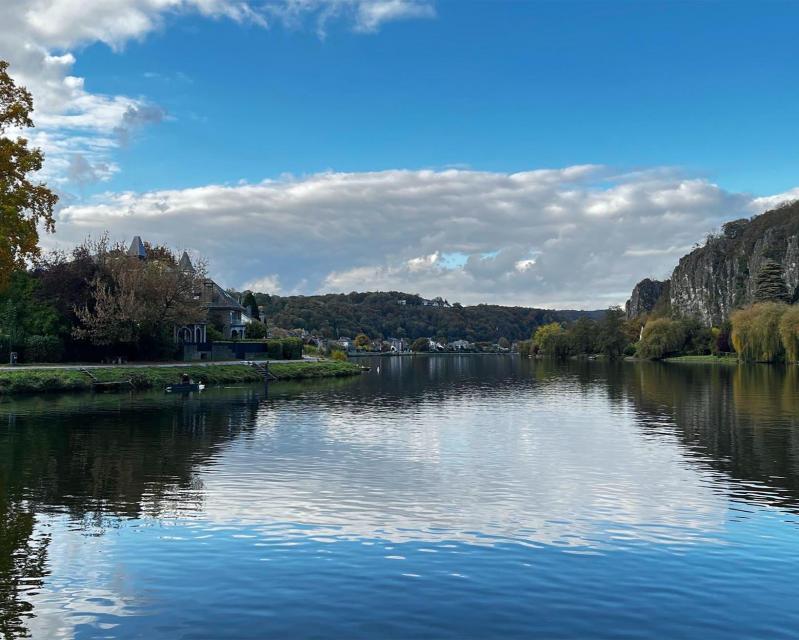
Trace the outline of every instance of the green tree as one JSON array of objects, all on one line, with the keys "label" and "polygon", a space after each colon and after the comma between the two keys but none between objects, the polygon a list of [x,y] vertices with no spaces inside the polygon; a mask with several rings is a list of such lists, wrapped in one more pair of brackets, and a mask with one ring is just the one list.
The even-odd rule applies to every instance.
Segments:
[{"label": "green tree", "polygon": [[629,340],[625,332],[625,313],[619,306],[612,306],[605,313],[603,318],[599,323],[597,346],[599,352],[612,359],[621,357],[629,343]]},{"label": "green tree", "polygon": [[425,352],[429,351],[429,338],[418,338],[411,344],[411,350],[415,352]]},{"label": "green tree", "polygon": [[684,326],[679,321],[666,318],[659,318],[648,322],[644,327],[641,339],[637,346],[637,353],[639,357],[650,359],[659,359],[680,353],[686,343],[686,332]]},{"label": "green tree", "polygon": [[754,302],[766,302],[770,301],[781,302],[787,302],[789,299],[789,293],[783,277],[783,270],[780,264],[775,261],[767,258],[760,267],[755,283]]},{"label": "green tree", "polygon": [[259,308],[255,298],[251,291],[247,291],[242,301],[242,305],[251,313],[251,317],[257,320],[261,320],[260,315]]},{"label": "green tree", "polygon": [[597,323],[589,318],[580,318],[570,326],[568,331],[572,346],[573,351],[577,354],[592,354],[597,352],[596,344],[597,340]]},{"label": "green tree", "polygon": [[34,127],[30,115],[33,109],[32,95],[24,88],[17,86],[7,72],[8,63],[0,59],[0,289],[8,285],[11,270],[24,268],[26,261],[39,255],[39,224],[47,231],[54,231],[53,209],[58,198],[45,184],[31,180],[30,176],[42,168],[44,157],[40,149],[28,147],[28,141],[21,137],[13,139],[4,135],[9,129]]},{"label": "green tree", "polygon": [[354,342],[356,349],[365,349],[370,344],[370,340],[368,336],[362,333],[360,333],[355,337]]},{"label": "green tree", "polygon": [[533,335],[532,340],[533,346],[537,347],[538,351],[547,355],[555,356],[556,345],[565,334],[564,328],[558,322],[552,322],[538,327]]},{"label": "green tree", "polygon": [[773,302],[764,302],[734,312],[731,317],[732,330],[731,334],[733,345],[740,359],[746,362],[775,362],[783,359],[785,350],[780,330],[781,319],[789,307],[785,304]]}]

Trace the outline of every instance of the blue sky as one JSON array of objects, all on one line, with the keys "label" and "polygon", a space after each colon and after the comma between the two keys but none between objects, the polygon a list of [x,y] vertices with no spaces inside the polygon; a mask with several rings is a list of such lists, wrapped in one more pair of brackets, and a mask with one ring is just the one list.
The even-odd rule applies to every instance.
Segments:
[{"label": "blue sky", "polygon": [[164,108],[172,118],[145,133],[119,155],[126,167],[108,187],[153,189],[316,172],[328,169],[347,171],[461,165],[493,171],[514,171],[528,167],[599,163],[629,168],[673,164],[706,174],[727,188],[766,194],[792,188],[799,173],[799,157],[790,141],[797,139],[799,91],[795,26],[799,20],[799,5],[794,3],[554,2],[441,2],[436,3],[437,18],[390,23],[375,34],[355,34],[341,20],[329,26],[324,40],[311,28],[263,28],[198,17],[169,17],[165,28],[127,44],[121,54],[97,43],[80,54],[76,68],[92,91],[143,96]]},{"label": "blue sky", "polygon": [[[10,0],[0,12],[0,52],[38,101],[35,141],[48,155],[45,175],[63,194],[57,234],[47,242],[64,246],[105,230],[122,239],[138,233],[208,257],[223,284],[289,293],[394,287],[469,302],[591,307],[622,301],[633,284],[644,276],[666,277],[680,256],[725,220],[755,213],[799,193],[798,118],[799,4],[792,2],[457,2],[450,0],[110,0],[102,6],[75,0]],[[245,239],[226,236],[230,229],[247,230]]]}]

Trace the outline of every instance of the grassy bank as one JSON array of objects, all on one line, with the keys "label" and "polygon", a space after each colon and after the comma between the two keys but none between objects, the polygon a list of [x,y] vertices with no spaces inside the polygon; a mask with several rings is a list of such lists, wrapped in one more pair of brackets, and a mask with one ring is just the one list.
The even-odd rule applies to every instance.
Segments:
[{"label": "grassy bank", "polygon": [[[159,388],[178,381],[181,375],[188,374],[193,380],[202,382],[210,386],[214,385],[247,382],[262,382],[262,377],[255,369],[246,365],[194,365],[190,366],[156,367],[121,367],[91,368],[91,374],[100,382],[115,382],[130,381],[133,388],[140,389]],[[82,371],[68,369],[22,369],[13,371],[0,371],[0,394],[36,393],[92,390],[92,378]],[[326,361],[317,362],[286,361],[270,363],[270,372],[280,380],[295,380],[349,376],[358,374],[361,370],[353,363]]]},{"label": "grassy bank", "polygon": [[663,359],[665,362],[682,363],[713,364],[723,364],[734,365],[738,364],[738,359],[736,354],[726,354],[721,356],[707,355],[689,355],[677,356]]}]

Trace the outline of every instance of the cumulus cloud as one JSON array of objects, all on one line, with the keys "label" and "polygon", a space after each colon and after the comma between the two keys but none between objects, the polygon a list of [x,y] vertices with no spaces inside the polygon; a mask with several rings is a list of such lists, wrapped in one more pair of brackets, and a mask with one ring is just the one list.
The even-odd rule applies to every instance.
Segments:
[{"label": "cumulus cloud", "polygon": [[730,192],[702,178],[685,176],[668,169],[619,174],[601,165],[507,173],[460,170],[395,170],[361,173],[326,173],[247,184],[213,185],[189,189],[105,194],[86,203],[69,205],[59,213],[57,240],[67,244],[106,230],[119,239],[139,234],[181,248],[190,248],[209,258],[211,270],[225,285],[270,291],[300,292],[368,290],[401,290],[470,303],[487,302],[555,307],[598,308],[624,301],[635,282],[644,277],[666,277],[683,253],[727,220],[749,214],[758,201],[747,194]]},{"label": "cumulus cloud", "polygon": [[[113,160],[114,149],[128,142],[132,131],[144,125],[159,122],[164,118],[163,110],[141,97],[103,94],[87,90],[84,78],[74,75],[75,50],[99,41],[120,52],[129,40],[141,39],[151,32],[162,28],[168,15],[193,13],[212,19],[225,19],[267,27],[269,15],[300,21],[314,15],[322,26],[335,17],[348,18],[357,31],[375,31],[389,20],[432,15],[432,6],[422,0],[278,0],[267,5],[247,0],[105,0],[101,2],[81,0],[3,0],[0,4],[0,58],[10,61],[10,74],[33,93],[36,110],[34,116],[37,129],[27,134],[33,143],[43,148],[47,158],[43,177],[60,187],[71,182],[76,175],[85,176],[92,173],[102,181],[118,169]],[[74,172],[74,157],[79,157],[93,169]]]}]

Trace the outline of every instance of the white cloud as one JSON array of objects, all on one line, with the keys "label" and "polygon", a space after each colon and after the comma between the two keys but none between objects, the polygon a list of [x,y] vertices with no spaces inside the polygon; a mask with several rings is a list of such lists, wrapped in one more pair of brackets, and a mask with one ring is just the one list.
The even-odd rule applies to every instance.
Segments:
[{"label": "white cloud", "polygon": [[[334,17],[348,18],[357,31],[374,31],[387,21],[432,15],[432,5],[422,0],[278,0],[264,7],[262,2],[246,0],[3,0],[0,4],[0,58],[11,62],[10,72],[17,82],[30,90],[34,98],[36,129],[26,135],[46,152],[46,162],[43,177],[55,185],[84,184],[90,180],[105,180],[120,168],[113,162],[114,149],[127,143],[131,133],[142,125],[160,121],[164,116],[163,110],[141,97],[102,94],[87,90],[84,78],[73,75],[76,50],[99,41],[120,52],[129,40],[140,40],[153,31],[164,27],[166,16],[191,13],[214,19],[222,18],[266,27],[268,14],[303,21],[308,16],[316,16],[321,26]],[[73,169],[76,156],[83,165],[78,175]]]},{"label": "white cloud", "polygon": [[257,184],[211,185],[198,188],[137,193],[110,193],[83,204],[73,204],[59,212],[57,240],[66,244],[107,229],[114,238],[129,238],[136,233],[208,256],[211,270],[225,285],[297,292],[397,289],[469,303],[488,302],[559,307],[597,308],[624,301],[635,282],[644,277],[667,277],[680,255],[725,221],[749,214],[757,200],[746,194],[728,192],[705,179],[681,176],[667,169],[619,175],[598,165],[509,173],[460,170],[397,170],[363,173],[328,173],[266,181]]}]

